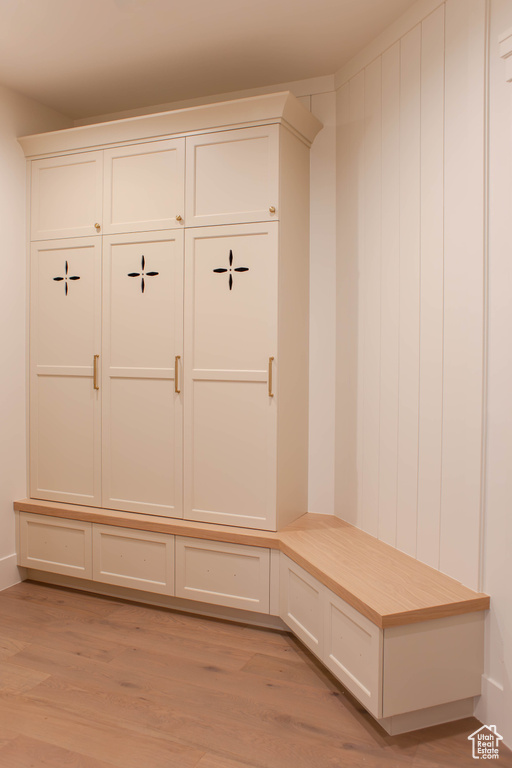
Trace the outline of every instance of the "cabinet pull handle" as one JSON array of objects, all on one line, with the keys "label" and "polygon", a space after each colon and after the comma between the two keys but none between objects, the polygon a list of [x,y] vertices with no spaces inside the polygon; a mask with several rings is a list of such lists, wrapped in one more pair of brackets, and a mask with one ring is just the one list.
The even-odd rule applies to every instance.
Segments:
[{"label": "cabinet pull handle", "polygon": [[176,357],[175,355],[175,393],[179,394],[181,391],[178,385],[179,366],[179,362],[181,358],[178,354]]},{"label": "cabinet pull handle", "polygon": [[270,214],[274,214],[276,211],[276,210],[275,206],[270,206],[269,208],[269,212]]},{"label": "cabinet pull handle", "polygon": [[93,386],[94,390],[98,390],[100,389],[98,381],[98,365],[99,355],[94,355],[93,364]]},{"label": "cabinet pull handle", "polygon": [[272,355],[270,358],[269,356],[268,371],[268,396],[270,397],[274,397],[273,388],[273,382],[272,378],[273,364],[274,358]]},{"label": "cabinet pull handle", "polygon": [[101,227],[100,223],[95,223],[94,226],[97,231],[100,231]]},{"label": "cabinet pull handle", "polygon": [[176,220],[176,221],[181,222],[182,220],[182,216],[179,214],[175,216]]}]

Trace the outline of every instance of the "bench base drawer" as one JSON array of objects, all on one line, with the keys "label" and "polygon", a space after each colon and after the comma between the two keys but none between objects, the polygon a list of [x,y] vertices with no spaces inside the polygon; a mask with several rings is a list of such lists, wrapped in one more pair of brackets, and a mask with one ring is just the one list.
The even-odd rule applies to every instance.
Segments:
[{"label": "bench base drawer", "polygon": [[20,517],[19,528],[19,565],[43,571],[89,579],[92,578],[92,523],[55,518],[38,514],[22,513]]},{"label": "bench base drawer", "polygon": [[180,536],[176,538],[176,596],[192,600],[269,614],[270,570],[270,554],[269,549],[189,538]]},{"label": "bench base drawer", "polygon": [[174,594],[174,536],[111,526],[95,524],[93,531],[93,579],[100,582],[151,592],[170,595]]}]

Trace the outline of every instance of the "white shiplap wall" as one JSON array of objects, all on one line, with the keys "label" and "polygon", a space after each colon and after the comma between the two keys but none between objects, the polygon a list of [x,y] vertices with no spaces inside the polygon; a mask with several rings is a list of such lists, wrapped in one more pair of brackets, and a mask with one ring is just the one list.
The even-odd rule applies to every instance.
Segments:
[{"label": "white shiplap wall", "polygon": [[337,252],[336,513],[383,540],[472,586],[478,588],[480,548],[484,301],[484,174],[485,2],[481,0],[448,0],[429,4],[427,15],[383,50],[367,51],[367,61],[356,73],[349,67],[337,76],[337,188],[338,211]]}]

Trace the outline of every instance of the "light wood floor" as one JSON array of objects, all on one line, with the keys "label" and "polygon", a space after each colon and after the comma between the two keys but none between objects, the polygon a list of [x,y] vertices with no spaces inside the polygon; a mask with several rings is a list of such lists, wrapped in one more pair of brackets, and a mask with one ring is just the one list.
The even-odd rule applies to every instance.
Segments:
[{"label": "light wood floor", "polygon": [[[205,619],[33,583],[25,582],[0,593],[0,768],[264,768],[450,768],[475,765],[467,737],[478,725],[474,718],[398,737],[388,737],[290,635]],[[512,753],[502,747],[499,765],[512,768]]]}]

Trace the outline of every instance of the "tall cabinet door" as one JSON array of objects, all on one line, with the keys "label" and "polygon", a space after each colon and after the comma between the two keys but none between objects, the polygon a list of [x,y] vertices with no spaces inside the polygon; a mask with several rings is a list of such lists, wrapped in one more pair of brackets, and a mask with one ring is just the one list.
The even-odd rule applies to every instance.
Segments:
[{"label": "tall cabinet door", "polygon": [[102,220],[103,168],[103,151],[92,151],[32,161],[31,228],[31,237],[32,241],[95,235],[100,232]]},{"label": "tall cabinet door", "polygon": [[181,393],[183,320],[183,232],[176,230],[104,237],[103,378],[103,507],[175,517],[182,517],[182,397]]},{"label": "tall cabinet door", "polygon": [[269,363],[275,369],[277,326],[277,223],[192,229],[186,232],[185,291],[185,384],[185,517],[194,520],[275,530],[276,466],[276,399],[269,390]]},{"label": "tall cabinet door", "polygon": [[183,227],[184,199],[185,139],[169,139],[104,150],[105,171],[104,196],[104,234],[142,231],[148,231]]},{"label": "tall cabinet door", "polygon": [[31,344],[30,449],[30,493],[32,497],[88,505],[101,505],[101,416],[97,372],[97,356],[100,352],[101,293],[101,238],[80,238],[33,244],[31,255]]}]

